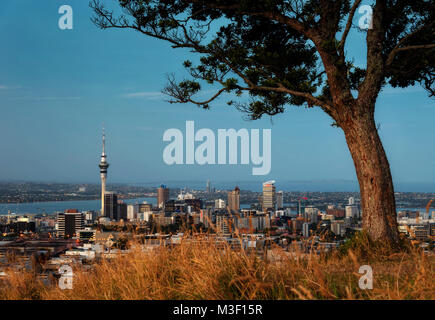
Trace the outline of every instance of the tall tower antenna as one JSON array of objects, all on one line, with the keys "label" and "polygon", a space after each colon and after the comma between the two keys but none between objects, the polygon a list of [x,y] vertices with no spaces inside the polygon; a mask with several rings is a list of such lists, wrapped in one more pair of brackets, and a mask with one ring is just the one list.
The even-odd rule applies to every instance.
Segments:
[{"label": "tall tower antenna", "polygon": [[102,139],[103,142],[102,149],[103,147],[102,151],[102,155],[105,155],[105,134],[104,123],[103,126],[103,132],[102,130],[103,134]]},{"label": "tall tower antenna", "polygon": [[101,180],[101,202],[102,200],[101,207],[101,216],[105,216],[105,202],[106,184],[107,170],[109,166],[109,162],[108,164],[106,160],[105,143],[105,133],[104,126],[103,124],[102,141],[102,150],[101,159],[99,164]]}]

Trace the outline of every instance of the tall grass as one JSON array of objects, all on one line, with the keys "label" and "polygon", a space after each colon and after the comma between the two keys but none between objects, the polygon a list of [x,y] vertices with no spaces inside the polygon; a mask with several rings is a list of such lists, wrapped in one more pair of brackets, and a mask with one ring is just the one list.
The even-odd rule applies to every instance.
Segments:
[{"label": "tall grass", "polygon": [[[380,258],[375,255],[370,255],[362,249],[356,250],[356,246],[346,248],[345,252],[337,251],[331,254],[319,255],[313,253],[305,254],[295,248],[288,253],[280,248],[272,248],[265,256],[243,250],[235,251],[226,246],[218,245],[212,240],[204,240],[195,242],[183,241],[181,245],[171,248],[161,246],[153,250],[143,250],[139,244],[133,245],[129,252],[111,260],[103,260],[94,266],[93,271],[85,271],[79,266],[74,267],[73,290],[61,290],[54,280],[52,285],[44,285],[32,272],[18,273],[13,271],[0,287],[0,299],[431,299],[435,299],[434,267],[435,257],[425,255],[421,250],[410,248],[403,252]],[[358,273],[359,267],[368,264],[373,267],[373,290],[361,290],[357,282],[362,275]]]}]

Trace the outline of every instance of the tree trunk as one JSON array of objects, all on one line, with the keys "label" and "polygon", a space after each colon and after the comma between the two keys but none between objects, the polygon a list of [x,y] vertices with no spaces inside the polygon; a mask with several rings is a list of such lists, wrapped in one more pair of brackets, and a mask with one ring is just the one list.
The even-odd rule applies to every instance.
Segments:
[{"label": "tree trunk", "polygon": [[363,110],[358,110],[342,124],[340,124],[345,134],[346,140],[355,165],[357,175],[360,187],[363,228],[368,234],[371,239],[375,241],[381,241],[387,245],[394,247],[398,244],[399,239],[394,191],[393,183],[389,163],[377,130],[374,119],[374,108],[366,108]]}]

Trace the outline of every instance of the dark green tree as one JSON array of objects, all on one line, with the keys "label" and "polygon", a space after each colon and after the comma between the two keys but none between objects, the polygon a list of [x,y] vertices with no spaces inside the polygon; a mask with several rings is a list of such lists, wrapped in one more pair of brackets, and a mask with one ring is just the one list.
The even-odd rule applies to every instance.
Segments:
[{"label": "dark green tree", "polygon": [[[399,242],[393,184],[388,160],[379,136],[374,117],[376,101],[383,86],[405,87],[420,83],[434,97],[435,53],[435,5],[433,0],[372,0],[371,27],[366,31],[367,64],[364,69],[354,66],[345,49],[361,0],[164,0],[119,0],[116,8],[106,8],[101,1],[93,0],[90,4],[94,11],[93,22],[100,27],[133,29],[145,35],[169,42],[173,48],[187,48],[201,57],[196,65],[187,60],[184,64],[192,77],[178,83],[172,76],[164,91],[176,103],[193,103],[207,109],[217,97],[231,93],[232,97],[248,92],[251,100],[248,104],[230,100],[229,104],[248,113],[252,119],[258,119],[264,115],[274,115],[284,112],[285,106],[319,107],[333,119],[335,125],[342,129],[355,165],[360,187],[364,228],[373,240],[378,240],[394,246]],[[195,97],[203,83],[218,85],[219,89],[208,100],[198,101]]]}]

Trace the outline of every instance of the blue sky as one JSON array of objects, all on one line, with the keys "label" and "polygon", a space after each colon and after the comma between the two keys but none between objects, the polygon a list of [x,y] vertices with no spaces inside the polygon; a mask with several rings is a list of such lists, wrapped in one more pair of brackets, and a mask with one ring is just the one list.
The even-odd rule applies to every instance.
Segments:
[{"label": "blue sky", "polygon": [[[98,166],[102,123],[106,126],[108,160],[110,165],[108,182],[135,182],[189,180],[237,181],[274,179],[279,180],[356,180],[353,163],[341,131],[332,127],[330,118],[320,110],[290,107],[282,115],[253,122],[245,121],[241,113],[226,105],[224,99],[218,101],[210,111],[203,111],[192,105],[170,105],[160,93],[166,81],[166,74],[174,72],[182,77],[184,73],[181,63],[191,56],[187,51],[171,49],[168,44],[128,30],[100,30],[90,22],[91,11],[86,0],[41,1],[19,0],[1,0],[0,5],[0,37],[2,44],[0,55],[0,180],[54,181],[69,182],[99,182]],[[433,122],[435,115],[435,104],[419,86],[406,89],[385,88],[378,101],[376,117],[396,182],[435,182],[435,128]],[[184,130],[185,120],[194,120],[196,128],[272,128],[272,172],[266,177],[252,177],[251,166],[166,166],[161,157],[166,144],[162,140],[163,132],[170,127]],[[362,34],[353,32],[346,50],[354,56],[355,63],[363,66],[365,48]],[[74,30],[60,30],[58,26],[58,7],[68,3],[74,10]]]}]

